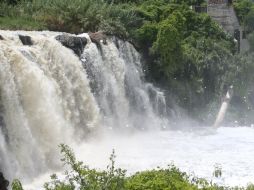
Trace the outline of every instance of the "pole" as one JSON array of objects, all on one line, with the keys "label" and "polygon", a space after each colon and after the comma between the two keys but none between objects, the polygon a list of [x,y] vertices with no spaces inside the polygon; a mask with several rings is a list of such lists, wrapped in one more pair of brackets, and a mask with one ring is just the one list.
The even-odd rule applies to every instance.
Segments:
[{"label": "pole", "polygon": [[213,126],[214,127],[219,127],[222,122],[223,121],[227,110],[231,99],[233,95],[233,86],[231,85],[226,94],[226,96],[225,96],[220,108],[220,109],[216,118],[216,120]]}]

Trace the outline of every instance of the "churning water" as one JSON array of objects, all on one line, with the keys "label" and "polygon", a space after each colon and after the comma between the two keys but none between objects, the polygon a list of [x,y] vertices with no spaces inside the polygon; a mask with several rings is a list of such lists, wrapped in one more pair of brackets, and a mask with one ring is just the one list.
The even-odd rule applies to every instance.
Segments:
[{"label": "churning water", "polygon": [[[54,38],[62,33],[44,32],[0,31],[0,35],[5,39],[0,41],[0,170],[10,179],[19,178],[28,184],[26,189],[38,189],[41,184],[40,176],[60,170],[58,144],[63,143],[70,145],[75,151],[78,157],[93,167],[105,168],[109,155],[114,147],[116,151],[118,165],[127,169],[131,173],[136,171],[174,163],[185,171],[192,172],[201,177],[211,178],[215,164],[221,164],[223,174],[221,179],[223,183],[232,185],[239,184],[245,184],[254,178],[254,165],[253,161],[254,151],[254,128],[222,128],[218,129],[200,128],[188,132],[178,131],[160,131],[171,126],[166,116],[173,111],[167,108],[163,92],[156,88],[152,84],[144,82],[144,75],[139,54],[131,44],[114,38],[108,39],[106,44],[101,43],[99,46],[91,42],[87,34],[82,34],[88,41],[80,57],[76,56],[71,49],[65,47]],[[19,39],[19,34],[30,36],[34,45],[24,46]],[[110,135],[106,131],[114,131]]]}]

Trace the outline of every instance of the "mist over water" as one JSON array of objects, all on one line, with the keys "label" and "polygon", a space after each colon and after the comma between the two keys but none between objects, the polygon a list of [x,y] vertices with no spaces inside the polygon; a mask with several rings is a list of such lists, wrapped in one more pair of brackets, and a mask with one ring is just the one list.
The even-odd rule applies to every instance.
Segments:
[{"label": "mist over water", "polygon": [[[117,165],[126,169],[131,173],[147,169],[153,169],[157,167],[165,167],[173,163],[182,170],[190,174],[212,180],[220,184],[232,186],[240,185],[244,186],[253,181],[254,177],[254,163],[253,159],[254,153],[254,128],[244,127],[238,127],[234,128],[228,127],[222,127],[218,129],[203,127],[194,129],[187,131],[185,130],[148,132],[140,133],[125,137],[113,135],[107,135],[101,142],[96,139],[84,145],[75,150],[80,160],[84,160],[88,164],[97,168],[105,168],[107,163],[105,163],[114,147],[117,156],[116,161]],[[212,176],[217,164],[222,168],[222,177],[218,179]]]},{"label": "mist over water", "polygon": [[[211,179],[215,164],[221,164],[223,173],[222,183],[232,185],[246,185],[254,176],[254,165],[251,161],[254,155],[254,129],[245,127],[212,129],[210,127],[192,128],[186,126],[187,130],[170,130],[171,122],[169,115],[176,115],[176,111],[171,109],[167,105],[163,91],[155,87],[150,83],[145,82],[140,55],[131,44],[114,38],[108,39],[106,44],[95,45],[86,33],[79,36],[86,37],[88,41],[81,56],[77,57],[72,50],[65,47],[54,38],[62,33],[46,32],[0,31],[0,35],[5,39],[0,41],[0,169],[8,179],[19,178],[26,183],[26,189],[38,189],[45,181],[45,177],[52,173],[61,171],[61,165],[58,145],[63,142],[73,148],[78,158],[93,167],[102,169],[106,167],[109,155],[115,149],[117,156],[117,165],[126,169],[131,173],[140,170],[150,169],[159,166],[164,167],[173,162],[181,169],[188,172],[195,172],[199,176]],[[19,39],[19,34],[30,36],[33,42],[32,46],[24,46]]]}]

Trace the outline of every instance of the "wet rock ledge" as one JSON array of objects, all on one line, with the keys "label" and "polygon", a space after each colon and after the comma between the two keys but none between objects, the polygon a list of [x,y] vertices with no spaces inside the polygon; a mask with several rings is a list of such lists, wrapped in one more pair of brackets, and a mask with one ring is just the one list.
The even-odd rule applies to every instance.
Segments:
[{"label": "wet rock ledge", "polygon": [[7,188],[9,185],[9,181],[5,179],[2,172],[0,172],[0,190],[8,190],[8,188]]},{"label": "wet rock ledge", "polygon": [[33,44],[32,40],[30,36],[19,35],[19,38],[23,45],[29,45],[29,46],[33,45]]},{"label": "wet rock ledge", "polygon": [[75,54],[80,57],[83,52],[84,48],[87,43],[87,39],[84,37],[73,36],[65,34],[61,34],[63,35],[59,35],[54,38],[59,41],[62,45],[74,51]]}]

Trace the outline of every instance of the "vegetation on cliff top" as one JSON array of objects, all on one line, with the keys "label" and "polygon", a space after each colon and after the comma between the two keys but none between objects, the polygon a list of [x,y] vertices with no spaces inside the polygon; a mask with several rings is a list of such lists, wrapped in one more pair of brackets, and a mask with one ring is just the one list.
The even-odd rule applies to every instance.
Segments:
[{"label": "vegetation on cliff top", "polygon": [[252,51],[254,51],[254,1],[252,0],[237,0],[234,2],[234,6],[238,17],[241,24],[250,43],[251,52]]}]

